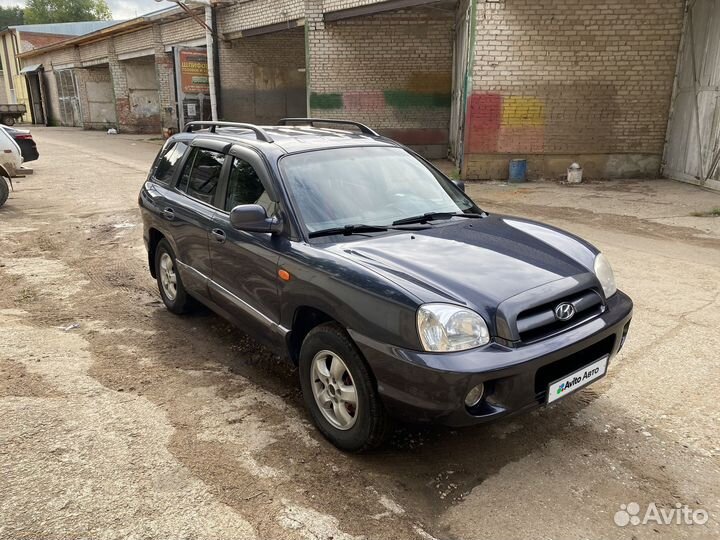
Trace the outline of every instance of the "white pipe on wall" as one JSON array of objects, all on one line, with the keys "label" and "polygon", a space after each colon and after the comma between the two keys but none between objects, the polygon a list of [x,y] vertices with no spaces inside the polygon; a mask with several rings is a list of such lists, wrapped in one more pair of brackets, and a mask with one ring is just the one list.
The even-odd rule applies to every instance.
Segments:
[{"label": "white pipe on wall", "polygon": [[214,66],[213,27],[212,9],[211,4],[208,3],[205,7],[206,39],[208,73],[208,77],[211,109],[211,121],[218,121],[217,106],[217,101]]}]

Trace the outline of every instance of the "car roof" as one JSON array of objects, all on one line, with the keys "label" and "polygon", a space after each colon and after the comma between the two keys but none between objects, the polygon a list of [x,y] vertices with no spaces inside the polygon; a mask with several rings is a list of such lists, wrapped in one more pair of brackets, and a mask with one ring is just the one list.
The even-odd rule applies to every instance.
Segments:
[{"label": "car roof", "polygon": [[380,136],[375,136],[352,130],[298,125],[296,126],[256,126],[271,138],[273,142],[269,143],[261,140],[253,129],[237,127],[217,127],[214,132],[209,129],[203,129],[176,135],[175,138],[192,139],[196,137],[242,142],[265,152],[270,152],[282,154],[329,148],[356,146],[377,146],[394,147],[399,145],[395,142]]}]

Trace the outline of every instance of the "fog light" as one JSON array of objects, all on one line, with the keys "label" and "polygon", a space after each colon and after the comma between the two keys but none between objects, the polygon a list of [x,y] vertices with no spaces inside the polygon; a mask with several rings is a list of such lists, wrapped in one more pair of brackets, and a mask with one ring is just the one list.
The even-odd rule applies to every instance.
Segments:
[{"label": "fog light", "polygon": [[483,396],[484,392],[484,384],[480,383],[469,391],[465,399],[465,403],[467,407],[471,408],[477,405],[481,400]]}]

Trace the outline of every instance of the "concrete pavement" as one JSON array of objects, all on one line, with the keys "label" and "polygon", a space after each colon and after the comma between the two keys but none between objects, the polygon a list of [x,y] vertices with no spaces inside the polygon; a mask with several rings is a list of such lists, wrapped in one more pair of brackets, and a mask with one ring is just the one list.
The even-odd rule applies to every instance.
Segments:
[{"label": "concrete pavement", "polygon": [[[299,395],[295,371],[209,312],[179,319],[164,310],[146,266],[136,196],[161,141],[68,129],[33,129],[41,154],[33,176],[21,180],[0,214],[0,477],[0,539],[92,538],[429,539],[711,538],[720,535],[720,422],[717,398],[720,394],[720,236],[717,218],[696,218],[690,214],[720,206],[720,195],[669,181],[623,181],[566,186],[553,184],[469,184],[468,191],[486,211],[533,217],[567,229],[590,240],[609,255],[621,287],[634,298],[636,309],[628,342],[603,381],[548,408],[493,425],[464,430],[403,428],[388,447],[367,456],[347,456],[327,444],[310,425]],[[678,504],[710,512],[705,525],[616,525],[615,514],[634,501],[643,512],[653,502],[668,511]]]}]

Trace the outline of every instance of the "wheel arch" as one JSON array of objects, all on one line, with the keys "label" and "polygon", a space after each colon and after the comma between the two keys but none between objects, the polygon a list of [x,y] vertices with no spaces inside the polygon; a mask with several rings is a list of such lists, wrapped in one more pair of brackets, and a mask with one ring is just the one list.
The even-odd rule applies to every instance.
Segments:
[{"label": "wheel arch", "polygon": [[345,328],[339,320],[326,311],[310,305],[300,305],[295,308],[292,321],[292,326],[287,338],[287,343],[289,356],[292,362],[297,365],[299,361],[300,351],[303,342],[310,331],[314,328],[324,323],[333,322]]},{"label": "wheel arch", "polygon": [[165,235],[160,231],[154,227],[148,228],[148,263],[151,274],[153,278],[157,278],[155,266],[155,258],[157,247],[161,240],[166,239]]}]

